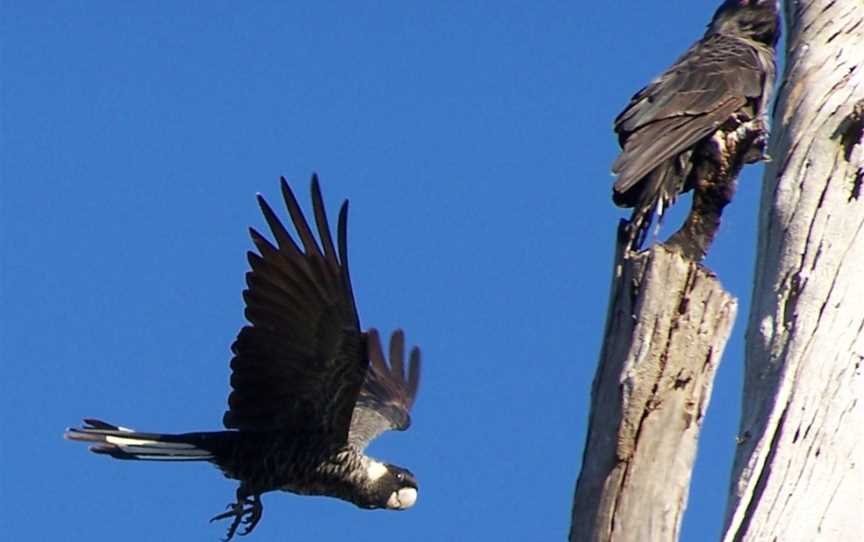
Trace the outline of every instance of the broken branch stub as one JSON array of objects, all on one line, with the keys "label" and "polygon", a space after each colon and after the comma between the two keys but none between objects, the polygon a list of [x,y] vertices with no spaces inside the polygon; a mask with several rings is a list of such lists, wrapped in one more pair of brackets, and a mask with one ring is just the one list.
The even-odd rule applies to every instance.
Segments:
[{"label": "broken branch stub", "polygon": [[588,436],[574,496],[570,541],[676,541],[685,507],[701,422],[710,397],[714,375],[734,321],[738,303],[706,268],[659,244],[639,254],[624,249],[627,235],[621,228],[603,347],[593,386]]}]

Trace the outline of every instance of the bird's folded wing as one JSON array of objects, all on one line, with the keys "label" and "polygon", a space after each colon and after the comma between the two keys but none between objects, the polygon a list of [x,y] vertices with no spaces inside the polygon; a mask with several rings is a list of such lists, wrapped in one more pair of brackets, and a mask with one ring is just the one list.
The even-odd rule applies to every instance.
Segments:
[{"label": "bird's folded wing", "polygon": [[724,35],[715,35],[693,45],[673,66],[634,96],[628,106],[615,120],[615,130],[624,149],[611,167],[618,178],[615,185],[615,192],[624,193],[660,164],[688,148],[715,130],[750,99],[758,99],[761,95],[765,76],[759,65],[758,51],[742,40]]}]

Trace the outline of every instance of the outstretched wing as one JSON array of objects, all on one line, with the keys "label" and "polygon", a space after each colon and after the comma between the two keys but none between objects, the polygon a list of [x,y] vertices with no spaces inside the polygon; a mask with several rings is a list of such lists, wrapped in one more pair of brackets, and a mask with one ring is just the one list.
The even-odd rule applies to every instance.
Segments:
[{"label": "outstretched wing", "polygon": [[231,392],[223,422],[226,427],[247,430],[289,430],[299,432],[323,432],[345,440],[358,394],[365,378],[368,365],[349,275],[346,244],[347,200],[341,207],[338,220],[338,254],[333,245],[317,178],[313,176],[311,186],[313,210],[321,246],[317,242],[287,182],[281,178],[282,195],[303,249],[297,245],[265,200],[259,194],[258,201],[276,242],[276,247],[255,230],[249,229],[258,253],[247,253],[251,269],[246,276],[247,288],[244,292],[246,318],[252,324],[243,327],[233,345]]},{"label": "outstretched wing", "polygon": [[420,350],[416,346],[411,349],[406,376],[404,358],[404,333],[400,330],[394,331],[390,339],[389,356],[389,365],[385,359],[377,330],[369,329],[367,333],[367,342],[370,365],[354,411],[349,433],[349,442],[362,449],[383,432],[389,430],[406,430],[411,425],[410,411],[414,403],[419,385],[421,362]]},{"label": "outstretched wing", "polygon": [[[634,96],[627,107],[615,120],[615,129],[623,150],[613,164],[612,170],[618,177],[613,187],[618,205],[634,206],[640,203],[627,197],[626,193],[655,168],[686,150],[711,133],[750,100],[762,98],[766,74],[757,50],[747,41],[723,34],[713,34],[693,45],[673,66]],[[638,198],[638,190],[633,193]]]}]

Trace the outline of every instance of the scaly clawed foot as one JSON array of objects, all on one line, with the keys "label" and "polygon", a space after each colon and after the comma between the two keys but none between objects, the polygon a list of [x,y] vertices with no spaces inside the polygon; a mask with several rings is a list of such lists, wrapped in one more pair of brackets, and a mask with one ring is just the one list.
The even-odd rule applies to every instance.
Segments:
[{"label": "scaly clawed foot", "polygon": [[228,529],[225,542],[230,541],[233,537],[241,523],[246,527],[238,535],[243,536],[250,534],[261,518],[263,513],[263,506],[259,495],[255,495],[251,497],[240,497],[238,494],[238,499],[236,503],[232,503],[228,505],[228,511],[213,517],[209,522],[225,519],[230,517],[234,518]]}]

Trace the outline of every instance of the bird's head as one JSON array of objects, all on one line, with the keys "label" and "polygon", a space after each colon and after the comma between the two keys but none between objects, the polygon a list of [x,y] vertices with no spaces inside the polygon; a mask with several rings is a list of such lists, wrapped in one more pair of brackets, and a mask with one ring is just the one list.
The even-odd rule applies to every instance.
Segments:
[{"label": "bird's head", "polygon": [[705,35],[719,33],[738,36],[760,42],[771,47],[775,47],[780,35],[780,24],[777,0],[725,0],[715,13]]},{"label": "bird's head", "polygon": [[373,460],[367,469],[367,485],[371,499],[368,508],[384,508],[394,510],[404,510],[410,508],[415,504],[418,494],[418,486],[416,478],[409,470],[393,465],[378,462]]}]

